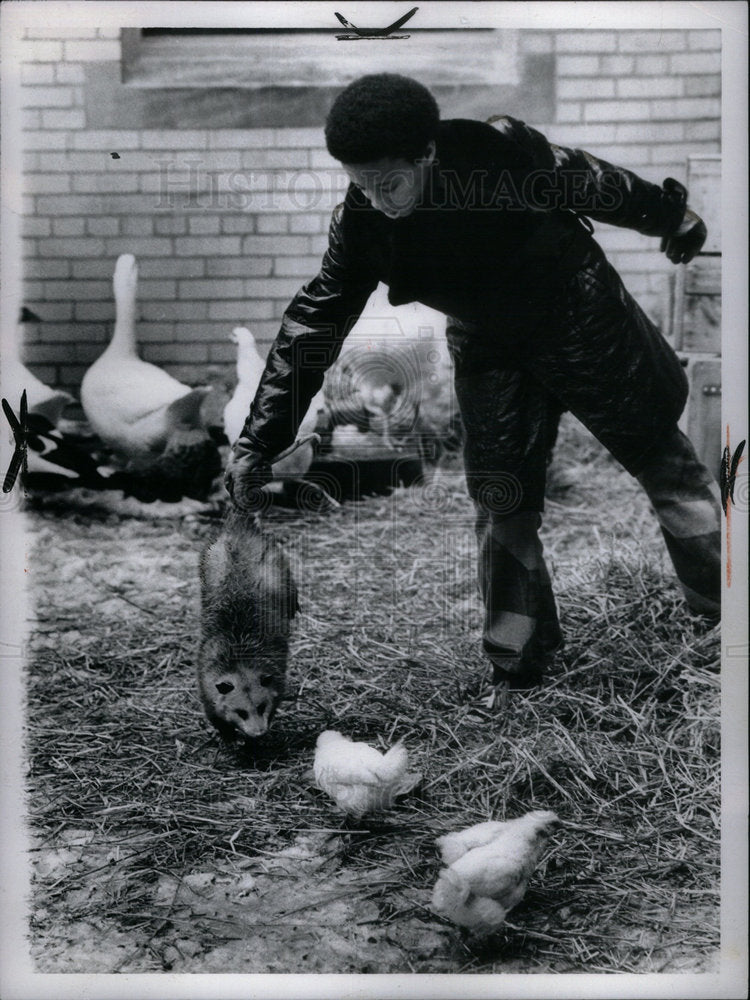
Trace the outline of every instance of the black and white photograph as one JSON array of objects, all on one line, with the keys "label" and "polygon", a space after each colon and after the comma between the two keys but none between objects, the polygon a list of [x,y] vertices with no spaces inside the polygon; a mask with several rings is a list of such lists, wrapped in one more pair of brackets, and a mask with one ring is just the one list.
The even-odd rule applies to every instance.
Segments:
[{"label": "black and white photograph", "polygon": [[5,1000],[172,998],[746,997],[748,988],[747,6],[740,2],[191,2],[14,1],[0,9],[2,121],[0,623],[2,785],[0,992]]}]

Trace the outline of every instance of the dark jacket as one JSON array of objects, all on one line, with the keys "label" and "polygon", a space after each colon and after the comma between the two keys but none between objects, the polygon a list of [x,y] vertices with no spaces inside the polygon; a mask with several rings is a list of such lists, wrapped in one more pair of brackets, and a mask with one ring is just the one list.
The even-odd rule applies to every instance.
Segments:
[{"label": "dark jacket", "polygon": [[[647,236],[664,236],[676,231],[684,217],[686,192],[679,184],[660,187],[582,151],[555,146],[522,122],[504,116],[491,125],[462,119],[441,122],[434,161],[421,201],[411,215],[393,221],[373,208],[354,184],[334,212],[320,272],[300,290],[286,310],[242,435],[252,448],[270,457],[289,445],[328,367],[337,359],[344,340],[379,281],[388,286],[391,305],[417,301],[453,317],[478,347],[499,366],[534,364],[536,335],[542,336],[549,356],[551,330],[559,326],[562,294],[582,268],[609,266],[579,215],[633,229]],[[656,358],[649,369],[645,397],[664,397],[658,367],[673,355],[656,330],[652,332],[663,345],[641,345]],[[672,370],[668,404],[663,406],[665,423],[675,419],[684,404],[684,387]],[[602,386],[602,411],[606,413],[606,386]],[[599,345],[593,340],[586,348],[596,354]],[[616,455],[629,466],[628,456]],[[589,293],[596,296],[595,281]]]}]

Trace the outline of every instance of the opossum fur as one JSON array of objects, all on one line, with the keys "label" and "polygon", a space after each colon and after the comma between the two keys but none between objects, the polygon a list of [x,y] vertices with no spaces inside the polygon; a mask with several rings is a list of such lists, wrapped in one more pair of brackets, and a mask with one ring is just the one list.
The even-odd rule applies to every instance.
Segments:
[{"label": "opossum fur", "polygon": [[298,608],[297,593],[288,561],[278,543],[261,532],[255,515],[232,509],[227,516],[219,536],[203,550],[200,566],[202,607],[201,636],[198,660],[199,690],[207,717],[220,733],[228,738],[238,735],[254,739],[267,731],[283,693],[288,654],[290,623]]}]

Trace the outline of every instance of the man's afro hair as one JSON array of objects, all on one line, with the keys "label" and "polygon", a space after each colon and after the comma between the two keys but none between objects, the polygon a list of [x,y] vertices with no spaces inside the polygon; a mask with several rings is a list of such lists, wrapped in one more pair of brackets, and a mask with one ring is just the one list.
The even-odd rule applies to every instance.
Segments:
[{"label": "man's afro hair", "polygon": [[335,159],[348,164],[368,163],[387,157],[414,161],[424,153],[430,141],[436,137],[439,120],[439,109],[434,97],[422,84],[410,78],[395,74],[382,73],[364,76],[352,82],[335,100],[328,115],[325,127],[325,135],[328,151]]}]

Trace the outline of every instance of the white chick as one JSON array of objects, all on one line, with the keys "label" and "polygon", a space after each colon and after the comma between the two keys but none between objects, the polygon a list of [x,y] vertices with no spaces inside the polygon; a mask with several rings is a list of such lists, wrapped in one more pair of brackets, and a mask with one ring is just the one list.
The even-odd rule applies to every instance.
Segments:
[{"label": "white chick", "polygon": [[436,839],[436,844],[440,850],[442,859],[445,865],[449,865],[472,849],[486,845],[496,838],[507,827],[507,823],[499,821],[487,821],[457,832],[450,833]]},{"label": "white chick", "polygon": [[397,795],[403,794],[415,785],[420,776],[407,772],[408,753],[401,740],[384,754],[365,743],[352,741],[338,732],[329,730],[322,733],[317,739],[313,770],[316,785],[334,800],[339,809],[358,820],[367,813],[389,808]]},{"label": "white chick", "polygon": [[525,894],[529,880],[543,852],[547,837],[559,820],[555,813],[548,811],[534,811],[522,817],[499,824],[483,823],[437,840],[444,859],[452,858],[448,868],[441,871],[433,891],[432,906],[437,913],[477,933],[490,933],[502,926],[508,912],[520,902]]}]

